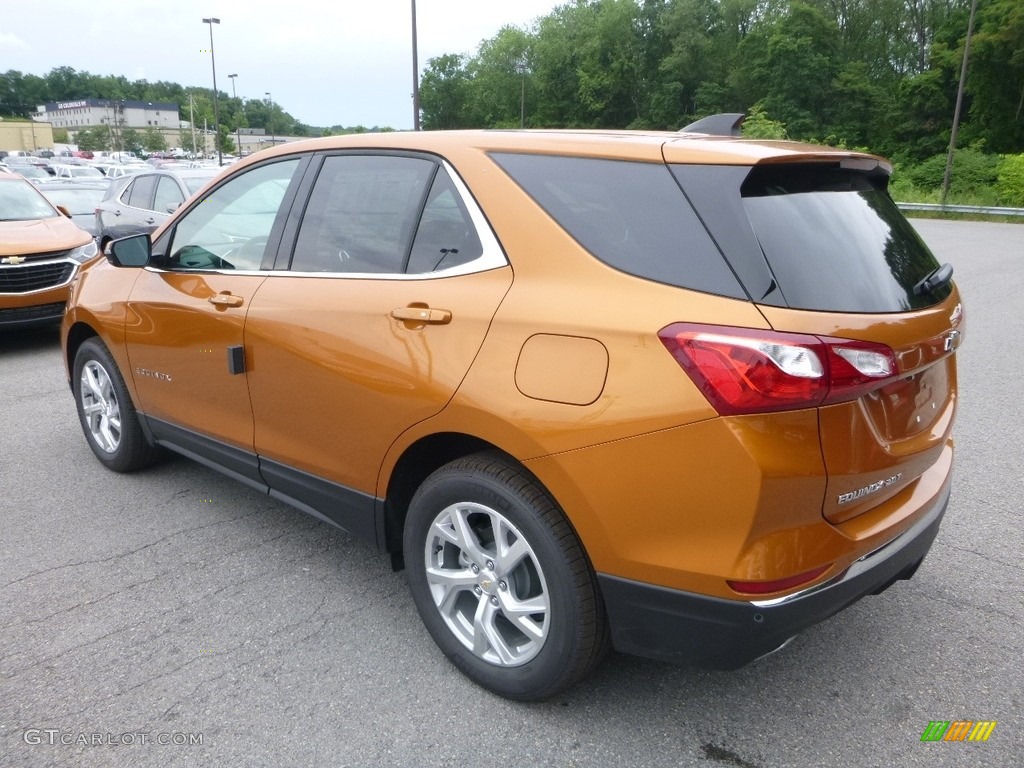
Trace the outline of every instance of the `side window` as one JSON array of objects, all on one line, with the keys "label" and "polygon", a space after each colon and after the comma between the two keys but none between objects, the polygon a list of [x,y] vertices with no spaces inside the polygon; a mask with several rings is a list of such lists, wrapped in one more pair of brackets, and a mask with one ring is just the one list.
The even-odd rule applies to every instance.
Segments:
[{"label": "side window", "polygon": [[298,231],[291,267],[293,271],[391,274],[404,272],[406,256],[423,199],[437,166],[429,160],[405,157],[340,155],[325,158],[312,191]]},{"label": "side window", "polygon": [[154,210],[159,213],[168,213],[172,212],[183,203],[185,199],[178,185],[172,178],[166,177],[161,177],[157,185],[154,204]]},{"label": "side window", "polygon": [[257,167],[239,174],[215,189],[198,204],[193,206],[176,224],[161,266],[167,269],[227,269],[256,270],[261,268],[266,245],[282,202],[299,165],[299,158],[294,158]]},{"label": "side window", "polygon": [[746,298],[745,292],[666,165],[658,163],[561,156],[495,153],[492,157],[568,234],[600,261],[622,272],[668,285],[735,298]]},{"label": "side window", "polygon": [[436,175],[416,233],[408,265],[407,271],[414,274],[431,272],[464,264],[476,259],[482,255],[483,247],[469,215],[448,174],[442,169]]},{"label": "side window", "polygon": [[122,196],[122,199],[126,201],[126,204],[132,207],[150,210],[157,177],[150,175],[145,175],[136,179],[132,185],[127,197]]}]

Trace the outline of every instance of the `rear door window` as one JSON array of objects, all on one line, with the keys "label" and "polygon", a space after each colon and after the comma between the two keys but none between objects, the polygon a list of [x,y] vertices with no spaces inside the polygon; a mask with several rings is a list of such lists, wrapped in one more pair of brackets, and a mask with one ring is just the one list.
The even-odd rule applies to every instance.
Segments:
[{"label": "rear door window", "polygon": [[374,155],[340,155],[325,157],[301,222],[291,264],[292,271],[392,274],[405,272],[406,259],[424,197],[437,169],[435,162],[420,158]]},{"label": "rear door window", "polygon": [[145,175],[138,178],[133,182],[126,197],[121,197],[129,206],[146,210],[152,210],[152,203],[157,177],[152,175]]}]

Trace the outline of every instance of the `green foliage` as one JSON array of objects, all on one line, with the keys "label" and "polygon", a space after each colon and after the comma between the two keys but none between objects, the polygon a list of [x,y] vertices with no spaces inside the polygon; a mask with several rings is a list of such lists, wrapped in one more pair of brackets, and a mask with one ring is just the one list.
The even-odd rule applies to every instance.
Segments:
[{"label": "green foliage", "polygon": [[767,115],[761,103],[752,106],[747,118],[742,125],[742,134],[744,138],[760,139],[783,140],[787,138],[786,128],[783,123],[772,119]]},{"label": "green foliage", "polygon": [[1024,154],[1004,156],[999,167],[996,188],[1001,205],[1012,207],[1024,207]]},{"label": "green foliage", "polygon": [[973,39],[967,90],[972,97],[970,109],[970,123],[967,133],[984,139],[988,147],[997,152],[1010,152],[1024,148],[1024,3],[1019,0],[988,0],[979,4],[976,23],[977,31]]},{"label": "green foliage", "polygon": [[468,102],[470,87],[470,77],[464,66],[463,56],[448,54],[428,61],[426,70],[421,78],[420,93],[421,125],[426,130],[454,129],[468,127],[467,119],[469,115]]},{"label": "green foliage", "polygon": [[[971,195],[993,186],[999,172],[1000,160],[998,156],[986,154],[974,148],[966,148],[955,151],[950,183],[950,193],[954,195]],[[919,189],[941,189],[947,160],[947,154],[937,154],[918,164],[908,167],[905,172],[907,182]]]},{"label": "green foliage", "polygon": [[123,128],[118,132],[119,136],[112,136],[111,144],[113,149],[132,151],[138,154],[144,147],[144,143],[143,136],[139,132],[132,128]]},{"label": "green foliage", "polygon": [[105,125],[90,129],[85,129],[78,131],[74,134],[74,141],[82,151],[110,151],[112,148],[112,139],[109,127]]},{"label": "green foliage", "polygon": [[150,127],[143,132],[141,139],[141,147],[148,152],[165,151],[168,149],[166,140],[162,134],[154,128]]},{"label": "green foliage", "polygon": [[69,134],[66,128],[53,128],[53,139],[55,143],[65,144],[70,143],[70,139]]},{"label": "green foliage", "polygon": [[221,153],[231,154],[235,151],[236,147],[234,138],[227,125],[222,124],[218,126],[216,141],[218,147]]}]

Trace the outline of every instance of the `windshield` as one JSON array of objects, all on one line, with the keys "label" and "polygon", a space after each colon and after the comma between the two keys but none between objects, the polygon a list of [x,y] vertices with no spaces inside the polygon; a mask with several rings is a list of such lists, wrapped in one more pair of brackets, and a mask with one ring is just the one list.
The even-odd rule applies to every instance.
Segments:
[{"label": "windshield", "polygon": [[208,181],[216,176],[218,172],[211,172],[209,176],[195,177],[184,177],[183,180],[190,193],[194,194],[205,185]]},{"label": "windshield", "polygon": [[31,184],[24,180],[8,181],[0,181],[0,220],[7,221],[31,220],[49,218],[55,218],[60,215]]}]

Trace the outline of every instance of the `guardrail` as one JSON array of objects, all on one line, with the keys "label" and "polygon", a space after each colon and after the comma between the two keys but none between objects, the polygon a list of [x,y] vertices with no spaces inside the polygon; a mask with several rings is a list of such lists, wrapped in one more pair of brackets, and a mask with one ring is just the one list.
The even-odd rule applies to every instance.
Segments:
[{"label": "guardrail", "polygon": [[1001,216],[1024,216],[1024,208],[1010,208],[955,205],[949,205],[897,202],[897,207],[904,211],[930,211],[946,213],[958,213]]}]

